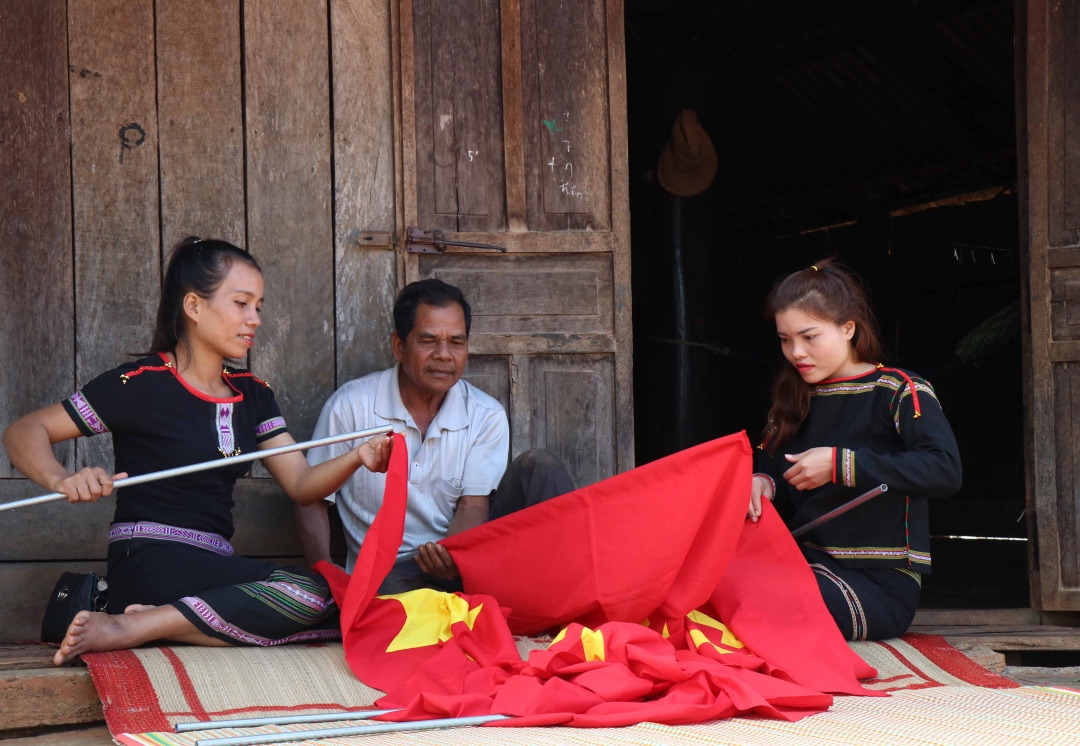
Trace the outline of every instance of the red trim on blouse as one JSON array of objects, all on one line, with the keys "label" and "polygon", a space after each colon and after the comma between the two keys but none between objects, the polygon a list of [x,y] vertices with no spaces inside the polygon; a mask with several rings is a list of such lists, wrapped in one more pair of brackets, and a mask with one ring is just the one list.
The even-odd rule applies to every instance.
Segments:
[{"label": "red trim on blouse", "polygon": [[[902,377],[907,384],[912,394],[912,399],[914,410],[913,420],[921,417],[921,409],[916,386],[910,377],[904,371],[894,368],[888,368],[879,363],[877,363],[877,370],[883,372],[892,372],[897,374]],[[901,400],[902,398],[902,389],[901,391]]]},{"label": "red trim on blouse", "polygon": [[166,362],[168,369],[172,371],[173,376],[192,394],[201,399],[213,403],[237,403],[243,401],[243,394],[236,389],[226,377],[223,370],[222,379],[232,390],[237,392],[237,396],[224,398],[210,396],[198,390],[189,384],[177,371],[175,366],[164,352],[158,352],[159,356]]},{"label": "red trim on blouse", "polygon": [[235,373],[231,373],[227,370],[222,374],[227,378],[249,377],[268,388],[270,388],[269,384],[255,376],[254,374],[249,371]]},{"label": "red trim on blouse", "polygon": [[837,481],[836,474],[836,460],[837,448],[833,446],[832,451],[832,465],[833,463],[832,472],[832,482],[834,485]]},{"label": "red trim on blouse", "polygon": [[877,371],[878,367],[866,373],[846,377],[829,379],[824,380],[815,385],[829,384],[854,380],[867,376]]}]

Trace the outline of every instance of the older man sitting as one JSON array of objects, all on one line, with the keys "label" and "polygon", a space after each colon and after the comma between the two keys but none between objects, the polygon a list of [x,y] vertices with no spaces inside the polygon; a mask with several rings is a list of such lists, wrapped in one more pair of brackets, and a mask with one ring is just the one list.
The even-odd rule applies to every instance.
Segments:
[{"label": "older man sitting", "polygon": [[[391,341],[396,366],[344,384],[325,404],[313,436],[317,438],[389,424],[405,438],[409,456],[408,505],[403,539],[396,565],[379,589],[385,595],[426,587],[448,591],[461,590],[460,575],[451,557],[438,540],[573,490],[575,485],[562,462],[548,451],[527,451],[508,465],[510,436],[506,412],[496,400],[462,379],[467,360],[471,310],[460,290],[435,278],[409,284],[400,293],[393,308],[394,326]],[[385,475],[361,470],[328,500],[336,502],[345,530],[348,549],[347,570],[351,572],[363,539],[381,505]],[[301,543],[309,563],[329,559],[329,526],[326,501],[296,508],[296,517]],[[313,465],[349,451],[349,443],[314,449],[307,456]]]}]

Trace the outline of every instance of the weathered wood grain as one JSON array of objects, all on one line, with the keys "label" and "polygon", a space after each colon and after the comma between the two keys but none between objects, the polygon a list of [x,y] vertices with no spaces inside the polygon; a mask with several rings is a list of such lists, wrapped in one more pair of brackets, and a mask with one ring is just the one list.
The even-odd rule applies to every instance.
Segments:
[{"label": "weathered wood grain", "polygon": [[532,230],[607,230],[611,227],[610,166],[607,11],[605,0],[538,0],[522,4],[520,18],[526,190],[528,227]]},{"label": "weathered wood grain", "polygon": [[[446,238],[457,241],[492,244],[507,249],[507,253],[601,253],[614,251],[617,238],[610,232],[578,231],[554,231],[542,232],[534,231],[526,233],[501,233],[497,234],[485,233],[445,232]],[[478,250],[448,246],[446,254],[476,254]]]},{"label": "weathered wood grain", "polygon": [[9,729],[96,722],[103,721],[102,705],[87,668],[43,668],[37,669],[0,672],[0,729]]},{"label": "weathered wood grain", "polygon": [[158,95],[162,248],[167,251],[187,235],[222,239],[240,246],[245,246],[243,116],[241,68],[240,0],[157,0],[156,44]]},{"label": "weathered wood grain", "polygon": [[529,359],[530,448],[548,448],[562,459],[578,487],[586,486],[613,475],[617,467],[614,402],[615,386],[614,358],[610,355],[536,355]]},{"label": "weathered wood grain", "polygon": [[[75,269],[76,381],[78,386],[127,359],[127,353],[144,351],[148,345],[159,295],[160,251],[156,94],[154,70],[154,11],[153,0],[71,0],[68,5]],[[78,463],[112,467],[111,438],[104,436],[77,442]]]},{"label": "weathered wood grain", "polygon": [[633,378],[633,337],[631,267],[631,227],[629,193],[629,166],[628,155],[626,62],[623,0],[607,0],[607,65],[610,118],[610,148],[611,168],[610,175],[611,229],[616,242],[613,248],[614,274],[613,290],[615,313],[615,334],[618,344],[615,356],[615,399],[618,472],[627,471],[635,466]]},{"label": "weathered wood grain", "polygon": [[337,385],[394,364],[388,341],[392,330],[392,308],[397,289],[397,261],[393,248],[362,248],[356,242],[362,231],[396,231],[395,209],[394,146],[390,3],[386,0],[331,0],[331,12],[334,115],[334,175],[337,377]]},{"label": "weathered wood grain", "polygon": [[510,389],[509,358],[505,356],[492,356],[470,355],[463,378],[468,382],[494,398],[501,404],[506,411],[510,412]]},{"label": "weathered wood grain", "polygon": [[332,230],[332,201],[328,21],[326,0],[299,0],[287,3],[248,2],[244,4],[248,247],[264,269],[266,288],[263,323],[250,358],[253,370],[272,385],[290,430],[299,441],[309,438],[324,402],[334,389],[334,240]]},{"label": "weathered wood grain", "polygon": [[610,255],[534,255],[497,256],[489,255],[421,255],[420,260],[420,276],[438,278],[461,289],[472,308],[474,334],[511,334],[556,333],[599,334],[612,333],[614,324],[612,301],[612,267]]},{"label": "weathered wood grain", "polygon": [[[63,0],[45,0],[33,3],[5,0],[0,3],[0,241],[0,431],[28,412],[62,399],[74,388],[74,300],[73,296],[66,6]],[[56,456],[70,469],[74,464],[74,445],[66,442],[55,447]],[[0,478],[18,477],[0,444]]]},{"label": "weathered wood grain", "polygon": [[420,225],[426,229],[465,230],[501,230],[506,224],[500,59],[499,0],[413,0],[415,72],[414,95],[416,138],[416,193]]},{"label": "weathered wood grain", "polygon": [[520,0],[501,0],[500,8],[502,61],[503,122],[506,184],[507,224],[509,231],[520,233],[528,231],[524,156],[525,150],[522,92],[521,23]]},{"label": "weathered wood grain", "polygon": [[39,735],[28,735],[24,737],[8,739],[6,746],[113,746],[114,742],[108,728],[103,724],[98,725],[88,725],[78,728],[68,728],[58,731],[48,731]]},{"label": "weathered wood grain", "polygon": [[[95,503],[70,504],[59,502],[4,513],[3,532],[4,539],[0,544],[0,562],[102,560],[106,557],[108,529],[115,509],[115,499],[104,498]],[[295,556],[301,553],[293,522],[291,501],[276,483],[267,479],[240,479],[234,491],[235,508],[233,512],[235,531],[232,541],[237,555],[253,557]],[[36,496],[46,491],[27,480],[0,480],[0,502]],[[331,552],[345,554],[345,546],[333,531],[334,541]]]},{"label": "weathered wood grain", "polygon": [[1070,107],[1075,111],[1080,90],[1067,84],[1069,76],[1067,44],[1075,42],[1076,27],[1067,27],[1068,19],[1080,19],[1080,4],[1076,0],[1060,3],[1032,0],[1027,3],[1024,65],[1018,68],[1026,71],[1024,119],[1026,134],[1026,169],[1022,170],[1026,233],[1020,243],[1025,247],[1030,350],[1026,358],[1030,429],[1029,454],[1038,564],[1032,574],[1043,610],[1080,610],[1080,570],[1075,551],[1080,542],[1080,499],[1076,492],[1079,462],[1076,446],[1076,426],[1080,421],[1080,400],[1077,369],[1080,364],[1080,342],[1069,340],[1068,303],[1062,296],[1062,280],[1074,273],[1065,262],[1069,255],[1051,249],[1065,249],[1080,242],[1080,234],[1072,228],[1069,204],[1076,204],[1075,195],[1067,196],[1068,180],[1065,173],[1071,149],[1080,147],[1080,133],[1067,127]]}]

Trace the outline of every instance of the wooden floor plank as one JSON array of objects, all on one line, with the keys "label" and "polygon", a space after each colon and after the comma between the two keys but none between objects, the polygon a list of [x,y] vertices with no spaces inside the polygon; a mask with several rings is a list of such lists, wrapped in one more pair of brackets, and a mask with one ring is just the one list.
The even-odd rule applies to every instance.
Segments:
[{"label": "wooden floor plank", "polygon": [[[4,740],[4,746],[110,746],[114,743],[107,726],[102,725],[91,725],[82,727],[49,732]],[[0,733],[0,739],[4,734]]]},{"label": "wooden floor plank", "polygon": [[40,668],[24,670],[0,672],[0,730],[80,723],[100,722],[104,719],[100,700],[87,669],[83,668]]},{"label": "wooden floor plank", "polygon": [[966,642],[980,645],[999,652],[1044,650],[1051,651],[1080,651],[1080,628],[1051,626],[1019,625],[988,625],[967,627],[955,626],[912,626],[910,632],[939,635],[955,646]]}]

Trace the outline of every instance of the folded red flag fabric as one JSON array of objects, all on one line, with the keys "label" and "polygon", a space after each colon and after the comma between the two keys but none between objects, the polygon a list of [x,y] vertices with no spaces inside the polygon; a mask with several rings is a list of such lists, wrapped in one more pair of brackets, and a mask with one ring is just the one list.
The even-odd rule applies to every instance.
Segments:
[{"label": "folded red flag fabric", "polygon": [[[516,716],[502,725],[564,724],[582,727],[618,726],[641,722],[688,723],[751,712],[791,720],[829,708],[832,692],[865,693],[856,678],[875,674],[849,650],[824,606],[809,568],[770,504],[760,524],[744,523],[751,468],[749,443],[742,434],[705,444],[445,540],[462,572],[468,595],[424,590],[374,598],[375,589],[392,566],[404,520],[407,462],[404,446],[395,447],[382,510],[367,535],[351,579],[335,566],[319,563],[341,608],[345,650],[349,666],[365,683],[388,692],[377,706],[403,708],[386,719],[407,720],[497,713]],[[547,651],[533,651],[527,663],[519,658],[510,632],[532,632],[555,627],[563,630]]]}]

